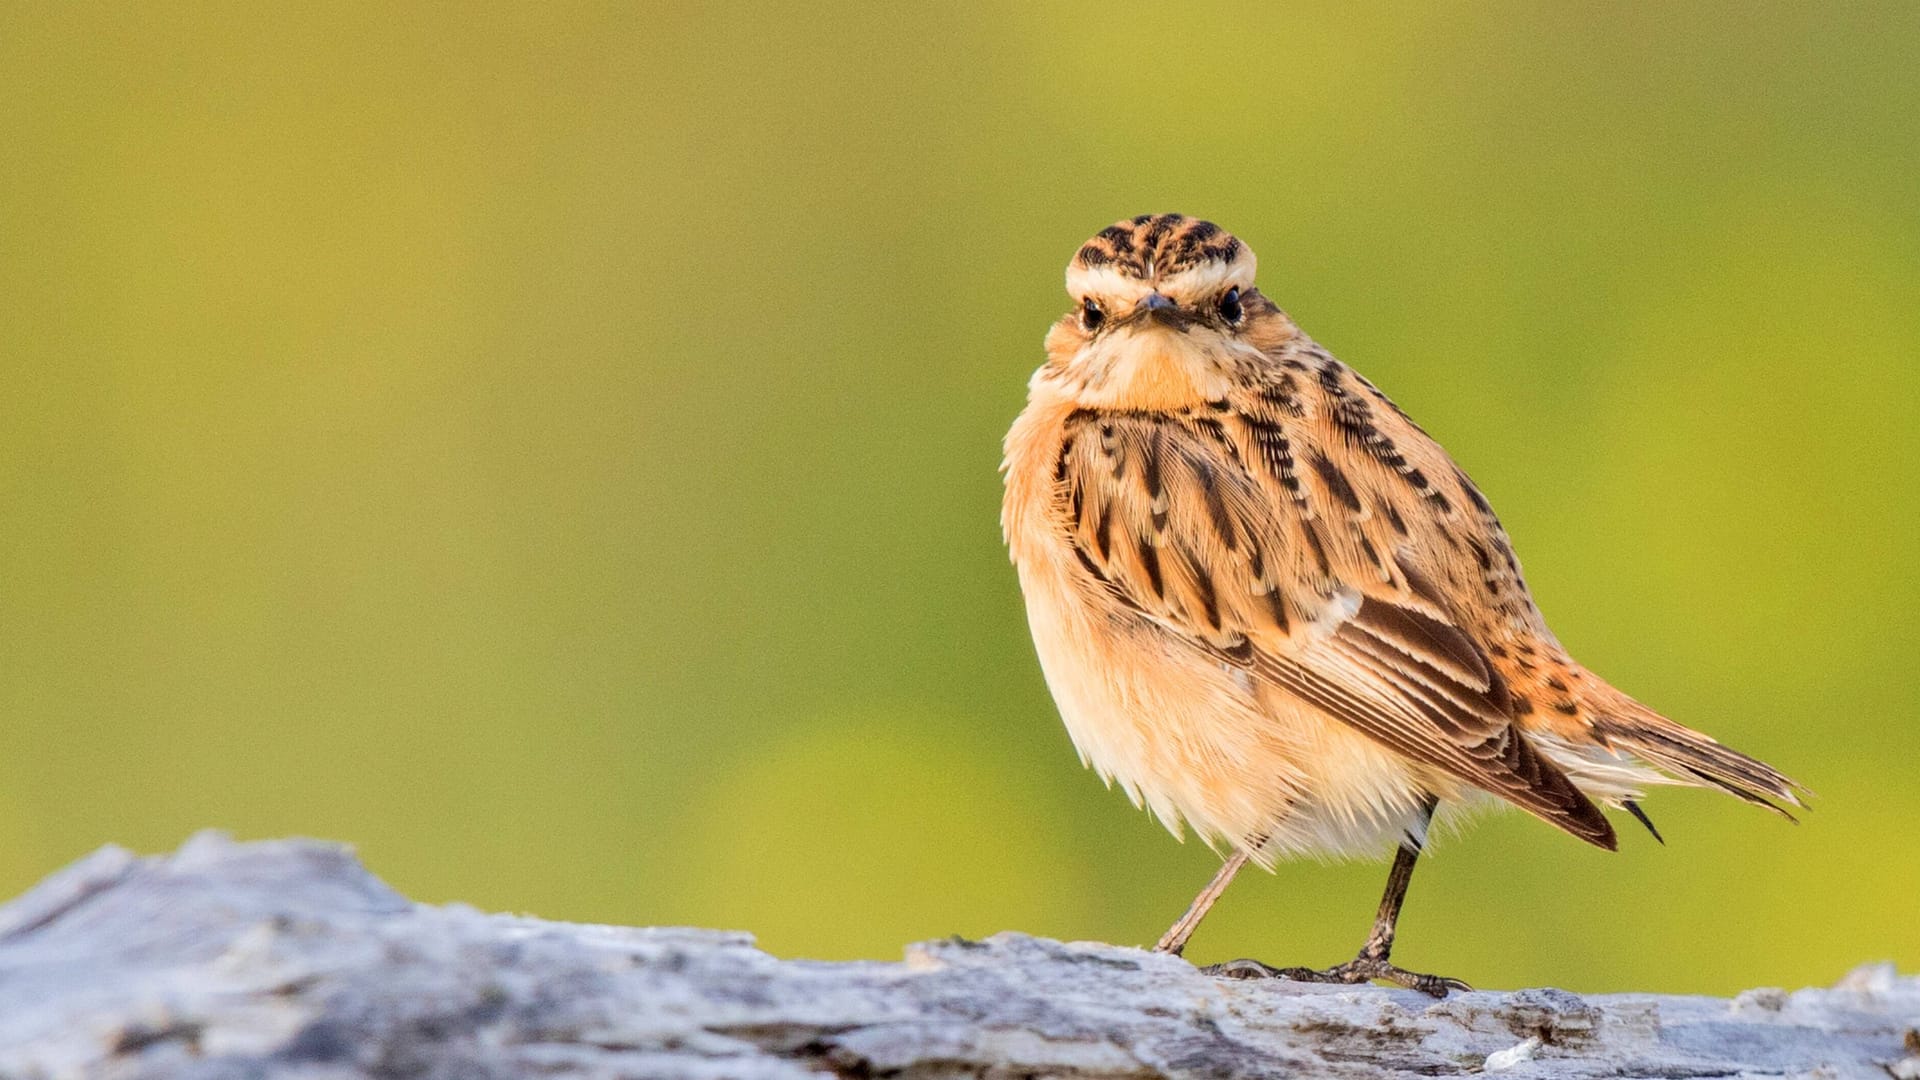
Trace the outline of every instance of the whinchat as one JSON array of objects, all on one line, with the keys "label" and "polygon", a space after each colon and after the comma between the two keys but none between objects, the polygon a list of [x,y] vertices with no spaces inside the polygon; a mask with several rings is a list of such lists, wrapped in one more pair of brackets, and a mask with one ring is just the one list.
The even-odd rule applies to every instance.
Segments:
[{"label": "whinchat", "polygon": [[1636,800],[1655,782],[1711,786],[1784,814],[1799,786],[1771,767],[1661,716],[1582,667],[1558,643],[1532,599],[1509,540],[1487,499],[1447,453],[1374,385],[1313,341],[1255,285],[1254,252],[1209,221],[1166,213],[1119,221],[1079,248],[1065,274],[1074,307],[1051,327],[1026,407],[1005,438],[1003,530],[1016,566],[1043,672],[1080,757],[1179,835],[1186,826],[1227,855],[1223,867],[1156,947],[1177,955],[1240,867],[1301,853],[1395,856],[1374,927],[1357,958],[1330,969],[1276,968],[1245,959],[1211,969],[1220,974],[1355,983],[1378,979],[1440,995],[1467,984],[1390,965],[1397,914],[1433,817],[1495,796],[1609,851],[1618,841],[1601,805],[1623,809],[1654,831]]}]

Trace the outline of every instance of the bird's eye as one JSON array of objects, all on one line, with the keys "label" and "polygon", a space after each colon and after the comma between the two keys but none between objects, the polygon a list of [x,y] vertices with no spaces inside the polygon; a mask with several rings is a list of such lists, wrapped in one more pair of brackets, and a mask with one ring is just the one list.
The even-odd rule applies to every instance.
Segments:
[{"label": "bird's eye", "polygon": [[1244,314],[1240,299],[1240,291],[1238,286],[1230,289],[1219,298],[1218,305],[1218,310],[1221,316],[1230,324],[1240,324]]},{"label": "bird's eye", "polygon": [[1096,302],[1090,297],[1082,300],[1080,321],[1084,330],[1089,331],[1097,330],[1102,324],[1104,320],[1104,314]]}]

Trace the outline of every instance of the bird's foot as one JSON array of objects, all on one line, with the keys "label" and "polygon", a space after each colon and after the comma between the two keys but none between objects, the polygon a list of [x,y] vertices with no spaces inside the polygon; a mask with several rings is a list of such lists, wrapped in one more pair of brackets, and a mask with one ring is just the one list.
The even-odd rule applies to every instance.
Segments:
[{"label": "bird's foot", "polygon": [[1239,959],[1202,968],[1204,973],[1220,977],[1243,979],[1275,978],[1304,982],[1358,985],[1378,980],[1422,992],[1437,998],[1445,998],[1450,991],[1471,991],[1472,987],[1461,980],[1433,975],[1410,972],[1392,965],[1382,958],[1362,954],[1353,960],[1325,970],[1296,967],[1275,967],[1253,959]]}]

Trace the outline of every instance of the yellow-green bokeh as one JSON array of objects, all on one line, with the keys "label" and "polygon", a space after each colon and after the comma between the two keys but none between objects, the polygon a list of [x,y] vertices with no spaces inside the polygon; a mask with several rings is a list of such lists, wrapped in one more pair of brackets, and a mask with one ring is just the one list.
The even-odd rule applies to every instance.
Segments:
[{"label": "yellow-green bokeh", "polygon": [[[1255,246],[1267,291],[1438,434],[1495,499],[1562,639],[1627,690],[1802,777],[1821,798],[1798,828],[1706,792],[1658,792],[1648,804],[1669,845],[1631,834],[1611,856],[1512,814],[1445,845],[1414,885],[1401,959],[1487,984],[1715,991],[1824,982],[1868,958],[1920,965],[1920,629],[1920,78],[1920,5],[1737,4],[721,6],[9,4],[0,15],[0,892],[9,893],[104,841],[165,850],[197,827],[343,838],[410,895],[575,919],[751,928],[782,955],[895,957],[904,939],[1005,929],[1124,942],[1151,941],[1212,869],[1079,769],[1040,680],[997,529],[997,457],[1075,244],[1116,216],[1173,209],[1215,218]],[[1358,944],[1382,875],[1378,867],[1294,865],[1235,887],[1193,953],[1328,964]]]}]

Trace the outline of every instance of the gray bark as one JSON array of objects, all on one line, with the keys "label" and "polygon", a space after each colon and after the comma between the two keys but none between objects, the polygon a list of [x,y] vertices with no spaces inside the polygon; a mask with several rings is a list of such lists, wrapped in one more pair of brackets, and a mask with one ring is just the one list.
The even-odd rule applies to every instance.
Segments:
[{"label": "gray bark", "polygon": [[573,925],[412,903],[370,875],[345,848],[299,840],[241,844],[207,833],[170,856],[141,859],[109,847],[63,871],[0,911],[0,1078],[460,1078],[1138,1077],[1427,1076],[1500,1071],[1514,1077],[1920,1076],[1920,979],[1896,977],[1890,965],[1861,967],[1834,989],[1752,990],[1732,1000],[1635,994],[1583,997],[1553,989],[1459,994],[1440,1002],[1403,990],[1213,980],[1179,960],[1133,949],[1002,934],[983,942],[946,941],[910,946],[902,963],[781,961],[756,950],[749,935],[704,930]]}]

